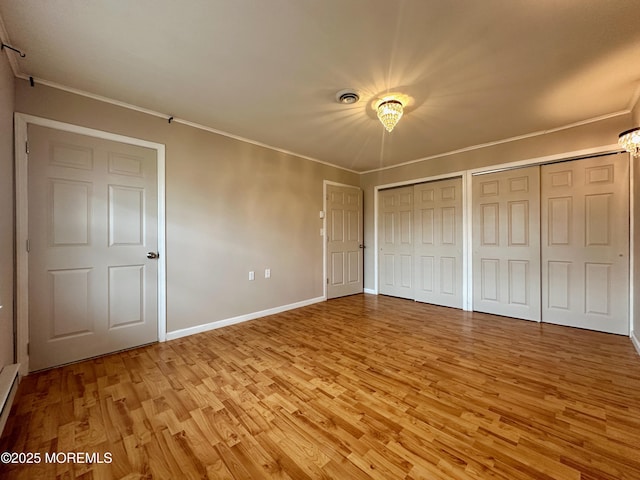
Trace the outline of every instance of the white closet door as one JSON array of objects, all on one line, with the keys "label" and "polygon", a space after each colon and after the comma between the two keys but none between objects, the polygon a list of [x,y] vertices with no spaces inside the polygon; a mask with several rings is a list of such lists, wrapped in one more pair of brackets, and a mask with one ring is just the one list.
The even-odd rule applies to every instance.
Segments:
[{"label": "white closet door", "polygon": [[462,306],[462,178],[457,178],[414,185],[414,253],[415,297],[417,301],[458,308]]},{"label": "white closet door", "polygon": [[379,292],[382,294],[411,299],[414,299],[413,281],[413,186],[379,191],[379,229],[378,233],[379,251]]},{"label": "white closet door", "polygon": [[535,166],[476,176],[472,180],[473,202],[473,310],[535,321],[540,321],[540,200],[539,167]]},{"label": "white closet door", "polygon": [[627,154],[615,154],[606,156],[542,166],[542,244],[543,306],[542,319],[546,322],[627,335],[629,334],[628,306],[629,278],[629,167]]}]

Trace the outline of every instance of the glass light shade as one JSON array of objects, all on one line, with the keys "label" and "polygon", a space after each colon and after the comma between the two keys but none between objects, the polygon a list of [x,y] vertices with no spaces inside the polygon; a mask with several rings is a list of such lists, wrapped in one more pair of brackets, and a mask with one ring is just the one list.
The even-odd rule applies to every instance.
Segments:
[{"label": "glass light shade", "polygon": [[619,145],[635,157],[640,157],[640,126],[621,133],[619,136],[618,141]]},{"label": "glass light shade", "polygon": [[379,105],[377,109],[377,115],[380,121],[388,132],[392,131],[399,121],[403,114],[403,107],[402,103],[396,100],[387,100]]}]

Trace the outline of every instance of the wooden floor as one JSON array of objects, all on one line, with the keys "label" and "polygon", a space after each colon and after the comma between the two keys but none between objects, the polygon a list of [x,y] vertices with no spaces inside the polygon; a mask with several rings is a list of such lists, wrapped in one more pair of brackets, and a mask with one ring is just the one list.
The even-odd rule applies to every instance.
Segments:
[{"label": "wooden floor", "polygon": [[[35,465],[0,465],[1,479],[140,479],[370,479],[640,479],[640,358],[628,338],[624,337],[443,308],[381,296],[359,295],[335,300],[246,323],[35,374],[23,380],[0,446],[0,452],[40,452],[44,461]],[[44,463],[46,452],[82,452],[112,455],[112,463]]]}]

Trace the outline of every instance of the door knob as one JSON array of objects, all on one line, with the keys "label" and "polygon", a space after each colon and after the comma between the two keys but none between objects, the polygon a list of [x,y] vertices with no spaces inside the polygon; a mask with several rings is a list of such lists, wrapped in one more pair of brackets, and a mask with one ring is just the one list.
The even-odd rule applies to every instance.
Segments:
[{"label": "door knob", "polygon": [[148,252],[147,254],[147,258],[151,259],[155,259],[159,257],[159,254],[155,252]]}]

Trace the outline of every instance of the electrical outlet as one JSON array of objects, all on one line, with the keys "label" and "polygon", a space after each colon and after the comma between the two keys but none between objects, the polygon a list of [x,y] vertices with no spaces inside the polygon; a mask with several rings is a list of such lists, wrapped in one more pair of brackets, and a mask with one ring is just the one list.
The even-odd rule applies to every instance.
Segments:
[{"label": "electrical outlet", "polygon": [[265,268],[265,278],[270,278],[271,274],[271,270],[267,268],[266,270]]},{"label": "electrical outlet", "polygon": [[255,272],[253,271],[249,271],[249,280],[251,281],[255,280]]}]

